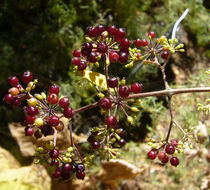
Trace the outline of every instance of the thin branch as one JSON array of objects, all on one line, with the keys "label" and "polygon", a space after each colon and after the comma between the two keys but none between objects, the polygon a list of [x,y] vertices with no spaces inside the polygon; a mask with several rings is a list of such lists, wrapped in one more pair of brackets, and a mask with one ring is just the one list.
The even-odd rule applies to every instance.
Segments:
[{"label": "thin branch", "polygon": [[91,104],[90,104],[82,107],[75,110],[74,109],[74,114],[84,111],[90,109],[94,108],[98,106],[98,102],[96,102]]}]

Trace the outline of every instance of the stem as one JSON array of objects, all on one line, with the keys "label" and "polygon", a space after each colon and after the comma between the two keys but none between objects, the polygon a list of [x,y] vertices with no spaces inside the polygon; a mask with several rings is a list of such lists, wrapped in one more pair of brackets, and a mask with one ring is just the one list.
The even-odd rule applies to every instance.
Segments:
[{"label": "stem", "polygon": [[98,106],[98,102],[96,102],[91,104],[90,104],[82,107],[75,110],[74,109],[74,114],[81,112],[86,110],[91,109]]},{"label": "stem", "polygon": [[171,98],[172,97],[168,96],[168,102],[170,113],[171,120],[170,123],[168,133],[166,139],[166,141],[167,143],[170,136],[170,133],[173,125],[174,119],[173,110],[172,109]]},{"label": "stem", "polygon": [[70,137],[71,147],[74,147],[74,145],[72,133],[72,125],[71,121],[69,121],[68,128],[70,132]]},{"label": "stem", "polygon": [[57,134],[57,130],[55,130],[54,135],[54,147],[56,147],[56,142]]},{"label": "stem", "polygon": [[186,133],[180,125],[174,120],[174,124],[181,130],[184,135],[186,135]]}]

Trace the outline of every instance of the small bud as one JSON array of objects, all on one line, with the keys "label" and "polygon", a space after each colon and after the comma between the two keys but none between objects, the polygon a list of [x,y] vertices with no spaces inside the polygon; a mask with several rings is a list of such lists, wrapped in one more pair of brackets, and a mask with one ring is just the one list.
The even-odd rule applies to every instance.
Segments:
[{"label": "small bud", "polygon": [[151,142],[146,143],[150,146],[152,146],[154,144]]},{"label": "small bud", "polygon": [[71,154],[70,153],[66,153],[65,156],[67,157],[71,157]]},{"label": "small bud", "polygon": [[52,149],[54,148],[54,144],[51,140],[48,144],[46,144],[47,149],[51,150]]},{"label": "small bud", "polygon": [[71,153],[71,151],[72,153],[74,149],[73,148],[73,147],[69,147],[67,150],[67,152]]},{"label": "small bud", "polygon": [[153,144],[152,147],[154,149],[156,149],[157,148],[157,144]]},{"label": "small bud", "polygon": [[30,92],[31,88],[29,87],[27,87],[26,90],[28,92]]},{"label": "small bud", "polygon": [[95,62],[95,66],[98,67],[99,67],[99,62]]},{"label": "small bud", "polygon": [[105,95],[103,93],[99,93],[97,95],[99,98],[103,98]]},{"label": "small bud", "polygon": [[41,95],[43,99],[46,99],[46,95],[43,91],[41,94]]},{"label": "small bud", "polygon": [[183,49],[179,49],[180,52],[185,52],[185,50]]},{"label": "small bud", "polygon": [[108,36],[108,32],[106,31],[105,30],[102,34],[103,37],[107,37]]},{"label": "small bud", "polygon": [[35,79],[34,82],[34,84],[37,84],[38,83],[38,79]]},{"label": "small bud", "polygon": [[129,117],[128,115],[127,120],[130,124],[134,124],[133,118],[130,116]]},{"label": "small bud", "polygon": [[139,112],[139,109],[135,107],[131,107],[131,110],[135,112]]},{"label": "small bud", "polygon": [[38,147],[37,150],[37,152],[42,153],[43,153],[44,150],[43,147]]},{"label": "small bud", "polygon": [[119,141],[121,139],[119,135],[115,133],[116,134],[114,134],[117,140]]},{"label": "small bud", "polygon": [[89,37],[84,38],[89,42],[90,42],[94,41]]},{"label": "small bud", "polygon": [[42,95],[38,94],[33,95],[38,99],[41,100],[43,99]]},{"label": "small bud", "polygon": [[39,127],[43,125],[43,123],[44,123],[42,118],[36,118],[34,122],[35,126]]},{"label": "small bud", "polygon": [[124,77],[121,81],[121,85],[125,85],[126,83],[126,79]]},{"label": "small bud", "polygon": [[27,101],[29,106],[36,106],[37,104],[37,100],[35,98],[31,98]]},{"label": "small bud", "polygon": [[174,38],[173,41],[175,44],[178,43],[178,39],[176,38]]},{"label": "small bud", "polygon": [[28,85],[29,89],[30,88],[35,84],[33,82],[29,82]]}]

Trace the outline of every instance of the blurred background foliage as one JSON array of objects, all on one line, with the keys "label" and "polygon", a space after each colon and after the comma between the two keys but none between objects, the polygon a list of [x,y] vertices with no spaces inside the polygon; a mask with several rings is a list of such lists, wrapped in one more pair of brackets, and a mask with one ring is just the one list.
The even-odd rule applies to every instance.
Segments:
[{"label": "blurred background foliage", "polygon": [[[168,80],[174,85],[178,83],[175,79],[179,76],[180,72],[187,76],[191,73],[197,74],[197,69],[209,67],[208,61],[210,57],[210,16],[209,14],[210,4],[208,0],[126,0],[58,0],[0,0],[0,98],[2,99],[8,88],[7,77],[13,74],[19,76],[26,70],[31,70],[39,81],[38,91],[48,88],[49,84],[58,83],[61,87],[62,93],[70,97],[74,109],[97,100],[94,88],[80,78],[77,74],[73,73],[70,62],[73,50],[80,47],[84,40],[86,27],[90,25],[94,25],[102,24],[106,25],[111,24],[126,28],[129,39],[142,38],[151,30],[154,30],[158,36],[165,34],[170,37],[173,25],[186,8],[190,9],[189,13],[182,23],[181,29],[177,36],[179,40],[185,43],[186,52],[181,55],[176,55],[170,58],[170,62],[167,68]],[[141,110],[137,116],[136,127],[132,128],[123,119],[120,124],[128,130],[128,140],[133,140],[138,141],[143,140],[148,132],[154,130],[161,113],[165,114],[165,99],[150,98],[142,101]],[[10,107],[6,105],[1,101],[0,106],[0,145],[9,150],[20,160],[23,159],[19,152],[18,147],[10,135],[7,125],[9,121],[19,121],[21,116],[21,111]],[[144,91],[148,91],[159,90],[163,88],[162,80],[158,69],[152,66],[141,67],[139,71],[129,79],[128,83],[135,81],[141,81],[144,85]],[[83,126],[83,130],[78,126],[75,132],[83,132],[87,134],[91,126],[98,124],[101,116],[97,114],[98,110],[94,110],[87,113],[83,113],[75,119],[75,125]],[[114,74],[121,78],[128,77],[130,70],[123,68],[118,69],[118,64],[112,66],[111,74]],[[195,119],[194,124],[199,122],[192,114],[190,121]]]}]

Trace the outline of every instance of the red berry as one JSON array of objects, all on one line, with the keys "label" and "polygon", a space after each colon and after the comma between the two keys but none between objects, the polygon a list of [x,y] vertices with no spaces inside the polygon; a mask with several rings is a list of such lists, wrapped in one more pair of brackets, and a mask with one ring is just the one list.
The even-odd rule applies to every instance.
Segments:
[{"label": "red berry", "polygon": [[111,35],[115,35],[115,33],[117,29],[114,25],[110,25],[107,29],[108,34]]},{"label": "red berry", "polygon": [[21,78],[23,82],[23,83],[27,84],[32,80],[33,76],[33,74],[29,71],[25,71],[27,72],[24,72]]},{"label": "red berry", "polygon": [[152,150],[150,151],[149,151],[147,155],[148,157],[148,159],[154,160],[156,158],[157,154],[157,150]]},{"label": "red berry", "polygon": [[67,173],[73,170],[73,166],[69,163],[64,163],[62,167],[62,171],[63,173]]},{"label": "red berry", "polygon": [[86,31],[86,33],[89,37],[93,37],[97,36],[98,32],[97,28],[93,27],[94,26],[89,26]]},{"label": "red berry", "polygon": [[123,63],[127,62],[128,58],[128,53],[122,52],[120,52],[119,55],[119,60],[122,64]]},{"label": "red berry", "polygon": [[140,39],[136,39],[134,43],[135,46],[137,47],[141,47],[142,45],[142,40]]},{"label": "red berry", "polygon": [[73,109],[68,107],[66,107],[63,112],[64,117],[69,118],[73,117]]},{"label": "red berry", "polygon": [[87,42],[82,45],[81,53],[85,56],[86,56],[91,52],[93,47],[91,43]]},{"label": "red berry", "polygon": [[162,58],[166,60],[168,59],[169,53],[168,51],[163,51],[161,55]]},{"label": "red berry", "polygon": [[75,57],[80,57],[80,50],[76,50],[78,49],[74,50],[73,55]]},{"label": "red berry", "polygon": [[166,163],[168,162],[169,158],[166,154],[165,157],[160,161],[165,164]]},{"label": "red berry", "polygon": [[14,97],[10,94],[6,94],[4,98],[4,101],[7,103],[11,103]]},{"label": "red berry", "polygon": [[175,148],[173,144],[167,144],[165,148],[165,152],[168,154],[173,154],[175,152]]},{"label": "red berry", "polygon": [[82,181],[85,177],[85,172],[83,171],[78,171],[76,172],[76,176],[78,179],[82,179]]},{"label": "red berry", "polygon": [[59,103],[60,107],[65,108],[69,106],[70,104],[70,102],[68,98],[66,97],[64,97],[60,99]]},{"label": "red berry", "polygon": [[95,137],[92,133],[88,138],[87,140],[89,143],[93,143],[95,141]]},{"label": "red berry", "polygon": [[53,159],[50,164],[52,166],[59,166],[59,161],[55,159]]},{"label": "red berry", "polygon": [[163,163],[167,163],[169,158],[165,153],[166,152],[162,152],[158,153],[158,159]]},{"label": "red berry", "polygon": [[108,49],[108,48],[107,44],[103,42],[99,42],[101,43],[98,43],[97,48],[98,52],[102,53],[106,53]]},{"label": "red berry", "polygon": [[54,134],[54,129],[49,125],[45,125],[41,127],[41,131],[44,135],[45,136],[51,135]]},{"label": "red berry", "polygon": [[92,63],[98,62],[97,61],[97,54],[95,52],[91,52],[88,56],[88,61]]},{"label": "red berry", "polygon": [[61,170],[60,169],[56,169],[52,176],[53,178],[57,178],[61,177]]},{"label": "red berry", "polygon": [[147,46],[148,43],[146,39],[142,39],[141,41],[141,45],[144,47]]},{"label": "red berry", "polygon": [[96,141],[95,140],[92,144],[92,148],[95,149],[101,148],[100,147],[100,143]]},{"label": "red berry", "polygon": [[27,109],[27,113],[31,116],[36,116],[34,115],[38,114],[39,111],[38,111],[37,107],[33,106],[28,106]]},{"label": "red berry", "polygon": [[110,77],[107,81],[108,85],[110,88],[114,88],[118,86],[118,81],[116,77]]},{"label": "red berry", "polygon": [[98,32],[98,35],[101,35],[105,30],[104,26],[102,25],[98,25],[96,28]]},{"label": "red berry", "polygon": [[77,171],[84,171],[85,169],[85,168],[84,164],[80,163],[79,162],[76,166]]},{"label": "red berry", "polygon": [[52,115],[51,117],[50,115],[49,121],[49,125],[52,126],[57,126],[59,123],[60,122],[59,117],[55,116],[57,115]]},{"label": "red berry", "polygon": [[114,35],[116,36],[114,37],[120,38],[124,38],[126,34],[126,32],[124,28],[120,28],[116,30]]},{"label": "red berry", "polygon": [[74,57],[73,59],[72,57],[72,62],[71,62],[74,66],[78,66],[79,65],[81,61],[79,57]]},{"label": "red berry", "polygon": [[49,92],[53,94],[58,94],[60,90],[59,86],[58,86],[54,84],[55,85],[53,85],[49,88]]},{"label": "red berry", "polygon": [[118,144],[121,146],[119,147],[123,147],[126,143],[127,142],[123,139],[120,139],[118,142]]},{"label": "red berry", "polygon": [[107,97],[102,98],[99,102],[99,104],[102,109],[106,109],[107,110],[111,108],[111,104],[112,104],[111,100]]},{"label": "red berry", "polygon": [[132,84],[131,87],[131,91],[134,93],[140,93],[142,90],[142,84],[141,84],[137,82],[136,82]]},{"label": "red berry", "polygon": [[25,130],[25,135],[28,136],[32,136],[34,132],[33,128],[31,127],[26,127]]},{"label": "red berry", "polygon": [[149,36],[153,39],[154,39],[156,35],[155,32],[151,31],[148,33],[148,37]]},{"label": "red berry", "polygon": [[48,102],[52,105],[59,103],[58,102],[58,98],[57,94],[52,93],[52,95],[51,93],[48,97]]},{"label": "red berry", "polygon": [[179,165],[179,159],[176,157],[172,157],[170,160],[170,162],[172,166],[176,166]]},{"label": "red berry", "polygon": [[63,180],[67,180],[71,177],[71,173],[69,172],[65,173],[63,172],[62,171],[61,176]]},{"label": "red berry", "polygon": [[19,107],[21,105],[21,101],[20,98],[14,98],[12,101],[12,105],[15,107]]},{"label": "red berry", "polygon": [[86,69],[87,65],[84,61],[80,61],[79,65],[78,66],[78,70],[81,71]]},{"label": "red berry", "polygon": [[109,53],[109,58],[111,62],[118,62],[119,60],[119,54],[116,52],[113,51]]},{"label": "red berry", "polygon": [[118,135],[122,138],[126,137],[126,135],[127,135],[125,130],[121,128],[118,128],[120,129],[116,129],[118,130],[116,131]]},{"label": "red berry", "polygon": [[19,79],[15,76],[11,76],[10,78],[9,76],[9,81],[10,85],[15,86],[19,84]]},{"label": "red berry", "polygon": [[130,88],[128,86],[124,85],[123,85],[119,87],[119,93],[121,97],[128,97],[130,93]]},{"label": "red berry", "polygon": [[106,120],[106,124],[109,126],[113,127],[117,124],[117,120],[115,116],[109,116]]},{"label": "red berry", "polygon": [[131,43],[129,39],[125,38],[124,37],[121,41],[121,46],[126,48],[130,48],[129,47]]},{"label": "red berry", "polygon": [[25,117],[26,119],[27,124],[33,124],[36,118],[35,116],[26,115]]},{"label": "red berry", "polygon": [[59,157],[59,150],[58,150],[54,148],[55,149],[53,149],[49,152],[49,156],[53,159],[55,159]]},{"label": "red berry", "polygon": [[176,139],[174,139],[169,142],[176,147],[178,146],[178,140]]},{"label": "red berry", "polygon": [[38,130],[36,131],[35,131],[34,135],[37,139],[42,137],[42,136],[39,130]]}]

